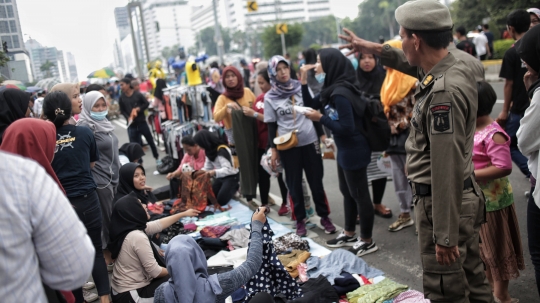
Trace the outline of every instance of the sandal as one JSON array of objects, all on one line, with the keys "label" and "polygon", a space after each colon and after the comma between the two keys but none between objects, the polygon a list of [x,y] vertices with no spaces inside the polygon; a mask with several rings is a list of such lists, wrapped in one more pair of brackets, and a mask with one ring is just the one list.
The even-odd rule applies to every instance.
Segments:
[{"label": "sandal", "polygon": [[387,208],[384,209],[388,212],[387,213],[383,213],[381,212],[376,208],[374,208],[375,215],[377,215],[383,218],[391,218],[393,217],[393,213],[392,213],[391,209]]}]

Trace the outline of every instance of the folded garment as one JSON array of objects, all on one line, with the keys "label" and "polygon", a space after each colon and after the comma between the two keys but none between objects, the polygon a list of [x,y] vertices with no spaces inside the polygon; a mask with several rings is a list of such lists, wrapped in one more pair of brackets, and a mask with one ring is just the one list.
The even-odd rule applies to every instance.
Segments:
[{"label": "folded garment", "polygon": [[297,268],[299,275],[299,280],[302,282],[307,282],[309,278],[308,279],[307,270],[307,265],[306,263],[302,263],[298,265]]},{"label": "folded garment", "polygon": [[196,231],[198,226],[193,223],[188,223],[184,225],[184,230],[192,231]]},{"label": "folded garment", "polygon": [[310,251],[309,243],[294,233],[291,232],[284,235],[273,240],[273,244],[275,249],[276,254],[280,254],[290,249],[294,249],[306,251]]},{"label": "folded garment", "polygon": [[392,299],[408,289],[408,286],[397,283],[386,278],[382,281],[376,284],[374,284],[363,286],[352,292],[347,293],[347,297],[350,303],[382,303],[387,300]]},{"label": "folded garment", "polygon": [[310,278],[315,278],[321,275],[327,278],[331,285],[334,285],[334,279],[343,276],[339,275],[343,272],[347,272],[353,274],[360,274],[368,278],[372,278],[384,275],[383,272],[375,268],[369,267],[365,261],[349,251],[341,249],[337,249],[328,255],[322,258],[312,257],[307,260],[308,270],[308,274]]},{"label": "folded garment", "polygon": [[339,297],[334,289],[330,284],[323,276],[314,279],[310,279],[305,283],[301,286],[304,296],[291,301],[288,301],[288,303],[318,303],[337,302],[339,301]]},{"label": "folded garment", "polygon": [[298,265],[305,262],[311,255],[309,252],[300,250],[293,250],[291,253],[277,256],[278,258],[284,266],[287,271],[293,278],[297,278],[299,274],[297,269]]},{"label": "folded garment", "polygon": [[359,288],[360,284],[351,274],[346,272],[342,272],[341,275],[343,277],[335,278],[334,282],[336,283],[333,286],[337,293],[341,296],[353,291]]},{"label": "folded garment", "polygon": [[250,233],[247,229],[243,228],[244,229],[235,229],[227,231],[224,235],[219,238],[224,241],[228,241],[229,245],[231,246],[235,249],[244,248],[248,246]]},{"label": "folded garment", "polygon": [[247,248],[238,249],[233,251],[221,251],[212,257],[207,260],[208,267],[225,266],[229,266],[231,265],[235,268],[242,264],[246,260],[247,256]]},{"label": "folded garment", "polygon": [[400,294],[396,297],[394,298],[393,303],[429,303],[432,302],[428,299],[424,299],[424,294],[418,291],[414,290],[409,290]]},{"label": "folded garment", "polygon": [[208,216],[195,222],[194,223],[198,226],[212,226],[227,225],[231,225],[237,222],[235,218],[231,218],[229,212],[224,212],[226,213],[221,213],[213,215]]},{"label": "folded garment", "polygon": [[147,206],[148,210],[154,213],[155,214],[163,214],[164,210],[164,206],[161,202],[158,202],[154,203],[148,203]]},{"label": "folded garment", "polygon": [[229,226],[205,226],[200,232],[200,233],[202,237],[215,238],[219,238],[223,235],[229,230]]}]

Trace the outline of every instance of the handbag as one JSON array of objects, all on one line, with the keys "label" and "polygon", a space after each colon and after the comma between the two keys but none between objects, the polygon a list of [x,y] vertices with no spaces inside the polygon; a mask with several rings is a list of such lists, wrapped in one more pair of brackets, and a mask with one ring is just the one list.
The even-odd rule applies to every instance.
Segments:
[{"label": "handbag", "polygon": [[[277,150],[282,151],[290,149],[295,147],[298,145],[298,141],[297,134],[298,131],[299,130],[295,129],[292,131],[284,134],[280,136],[277,136],[273,141],[276,146]],[[293,119],[293,128],[295,127],[296,117],[296,111],[294,108],[295,103],[295,99],[293,95],[292,97],[292,101]]]}]

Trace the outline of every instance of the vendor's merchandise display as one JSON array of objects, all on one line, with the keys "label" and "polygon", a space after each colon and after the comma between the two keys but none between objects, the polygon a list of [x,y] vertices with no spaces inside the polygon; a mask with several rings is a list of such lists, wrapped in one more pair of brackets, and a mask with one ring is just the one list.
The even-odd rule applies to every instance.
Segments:
[{"label": "vendor's merchandise display", "polygon": [[382,303],[389,299],[392,299],[396,297],[401,293],[407,290],[408,286],[397,283],[388,279],[384,279],[384,280],[376,284],[367,285],[359,288],[356,290],[347,294],[347,297],[350,303]]}]

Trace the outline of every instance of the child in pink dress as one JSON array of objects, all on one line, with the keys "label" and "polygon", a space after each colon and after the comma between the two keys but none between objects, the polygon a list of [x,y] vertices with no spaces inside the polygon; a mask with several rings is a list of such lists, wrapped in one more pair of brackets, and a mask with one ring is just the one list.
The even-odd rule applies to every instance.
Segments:
[{"label": "child in pink dress", "polygon": [[476,179],[483,192],[486,199],[487,223],[482,225],[480,235],[482,242],[480,248],[480,255],[486,266],[486,275],[494,291],[494,296],[501,302],[507,303],[516,302],[508,293],[509,280],[519,277],[519,270],[524,270],[524,260],[519,227],[516,215],[512,190],[508,177],[512,170],[512,162],[510,154],[510,138],[500,126],[489,116],[496,101],[496,95],[492,87],[486,82],[478,82],[478,100],[477,123],[474,139],[473,158]]}]

